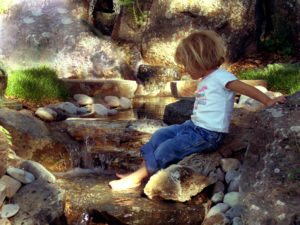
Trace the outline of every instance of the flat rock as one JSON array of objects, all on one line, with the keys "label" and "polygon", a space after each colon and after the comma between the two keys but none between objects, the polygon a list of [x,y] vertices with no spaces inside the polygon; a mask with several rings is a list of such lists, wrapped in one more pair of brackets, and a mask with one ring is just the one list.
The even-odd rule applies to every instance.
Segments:
[{"label": "flat rock", "polygon": [[79,93],[94,97],[95,96],[102,96],[100,97],[108,96],[112,96],[132,98],[134,97],[134,94],[137,88],[137,84],[136,81],[124,80],[92,80],[72,79],[63,79],[63,80],[69,88],[70,90],[70,94],[73,95],[77,93]]},{"label": "flat rock", "polygon": [[34,175],[24,170],[18,168],[10,167],[7,169],[7,173],[14,178],[25,184],[31,183],[35,178]]},{"label": "flat rock", "polygon": [[9,176],[5,175],[1,177],[0,182],[2,184],[6,186],[6,196],[10,198],[13,196],[14,196],[21,186],[21,182],[20,182],[17,180]]},{"label": "flat rock", "polygon": [[5,205],[4,205],[1,211],[1,217],[4,218],[8,218],[13,216],[18,213],[18,212],[20,208],[18,204],[7,204]]},{"label": "flat rock", "polygon": [[65,192],[60,188],[54,184],[49,183],[41,180],[36,180],[22,187],[18,193],[11,199],[11,202],[20,206],[20,209],[18,214],[14,216],[11,220],[13,224],[49,224],[54,221],[60,217],[64,214],[64,206],[63,202]]},{"label": "flat rock", "polygon": [[37,162],[29,160],[25,160],[27,161],[22,162],[21,167],[22,168],[33,174],[36,178],[37,179],[43,180],[51,183],[55,183],[56,179],[54,175],[45,168],[44,166]]},{"label": "flat rock", "polygon": [[165,169],[159,171],[150,178],[144,189],[145,194],[151,199],[161,199],[172,200],[182,202],[188,201],[194,196],[201,192],[204,188],[215,182],[216,180],[199,174],[189,167],[185,167],[180,165],[175,164]]}]

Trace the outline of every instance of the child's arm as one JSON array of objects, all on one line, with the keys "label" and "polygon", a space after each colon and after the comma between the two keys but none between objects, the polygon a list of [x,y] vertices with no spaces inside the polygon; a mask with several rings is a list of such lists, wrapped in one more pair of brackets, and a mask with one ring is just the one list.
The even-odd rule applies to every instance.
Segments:
[{"label": "child's arm", "polygon": [[254,87],[251,86],[238,80],[233,80],[235,81],[228,82],[225,87],[235,92],[237,92],[252,98],[262,103],[266,106],[271,106],[278,102],[283,103],[285,102],[285,96],[281,96],[273,99],[270,98],[262,92]]}]

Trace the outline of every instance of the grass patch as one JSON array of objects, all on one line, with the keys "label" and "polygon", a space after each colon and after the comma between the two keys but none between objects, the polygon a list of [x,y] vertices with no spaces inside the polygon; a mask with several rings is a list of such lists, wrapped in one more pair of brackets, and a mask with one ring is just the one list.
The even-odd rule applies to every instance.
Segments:
[{"label": "grass patch", "polygon": [[252,80],[261,79],[268,81],[268,88],[272,91],[278,91],[288,95],[294,94],[296,91],[300,91],[300,64],[270,64],[263,68],[247,70],[243,70],[238,73],[237,76],[240,79]]},{"label": "grass patch", "polygon": [[12,5],[13,1],[11,0],[0,0],[0,14],[2,14],[6,13],[11,5]]},{"label": "grass patch", "polygon": [[63,82],[58,78],[55,70],[45,67],[40,67],[36,68],[32,68],[13,71],[9,73],[8,78],[8,82],[6,91],[5,95],[9,96],[37,102],[50,99],[57,100],[66,100],[69,95],[69,91]]}]

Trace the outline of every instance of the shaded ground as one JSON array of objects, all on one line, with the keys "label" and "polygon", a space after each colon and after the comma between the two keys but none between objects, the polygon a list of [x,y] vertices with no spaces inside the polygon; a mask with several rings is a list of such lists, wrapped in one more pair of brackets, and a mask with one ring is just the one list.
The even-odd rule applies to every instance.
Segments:
[{"label": "shaded ground", "polygon": [[253,69],[267,66],[268,64],[281,63],[295,63],[300,62],[300,56],[294,56],[289,58],[282,56],[277,55],[273,53],[269,53],[264,51],[259,51],[257,52],[252,54],[248,56],[242,57],[241,59],[229,66],[228,70],[233,73],[236,74],[240,71],[242,70]]}]

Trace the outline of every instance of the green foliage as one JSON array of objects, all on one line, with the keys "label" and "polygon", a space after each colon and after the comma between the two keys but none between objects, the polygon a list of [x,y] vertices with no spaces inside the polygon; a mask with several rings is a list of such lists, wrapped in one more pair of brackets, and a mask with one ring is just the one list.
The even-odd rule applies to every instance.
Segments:
[{"label": "green foliage", "polygon": [[269,64],[267,67],[263,68],[240,71],[237,75],[240,79],[260,79],[267,80],[269,89],[279,91],[289,95],[295,93],[296,91],[300,91],[300,64]]},{"label": "green foliage", "polygon": [[292,23],[291,22],[288,17],[281,14],[274,14],[272,18],[273,18],[273,30],[263,38],[260,41],[261,46],[263,49],[268,51],[288,58],[289,57],[295,54],[294,48],[291,42],[291,38],[293,31]]},{"label": "green foliage", "polygon": [[1,0],[0,3],[0,14],[2,14],[6,13],[9,8],[12,4],[12,0]]},{"label": "green foliage", "polygon": [[49,99],[64,100],[69,96],[69,92],[64,83],[58,78],[55,70],[45,67],[39,67],[37,68],[32,68],[21,70],[16,70],[11,72],[8,76],[8,81],[7,88],[5,94],[9,96],[20,98],[28,100],[32,100],[37,102],[43,100]]},{"label": "green foliage", "polygon": [[3,133],[6,137],[7,141],[10,146],[12,146],[12,143],[11,138],[12,138],[9,132],[10,131],[7,131],[4,127],[0,125],[0,132]]},{"label": "green foliage", "polygon": [[125,6],[132,15],[136,25],[142,25],[147,18],[147,12],[142,10],[141,9],[141,3],[137,0],[121,0],[120,3],[121,6]]}]

